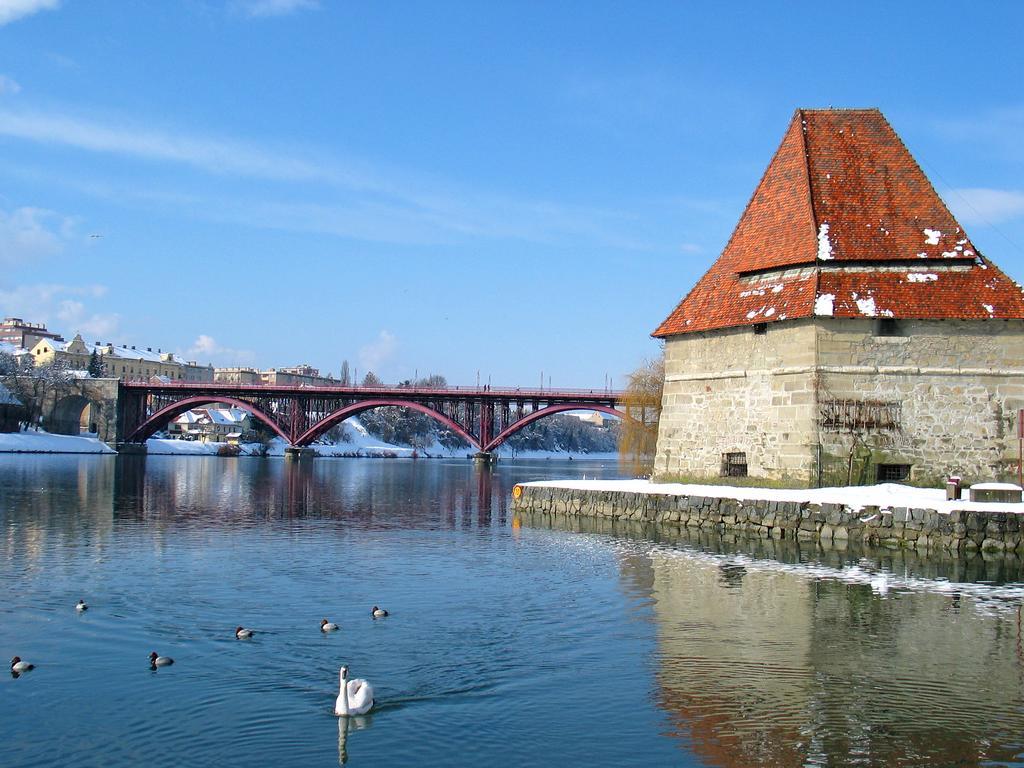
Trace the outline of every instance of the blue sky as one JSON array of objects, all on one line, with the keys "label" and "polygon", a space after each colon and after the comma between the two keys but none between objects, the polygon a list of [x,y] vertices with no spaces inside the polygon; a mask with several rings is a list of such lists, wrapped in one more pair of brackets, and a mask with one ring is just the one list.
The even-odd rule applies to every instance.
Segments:
[{"label": "blue sky", "polygon": [[1021,86],[1024,3],[794,3],[356,3],[307,0],[185,0],[147,4],[92,0],[0,0],[0,313],[44,322],[67,335],[171,349],[204,362],[281,366],[307,362],[336,374],[343,359],[392,383],[418,373],[443,372],[451,382],[529,385],[549,377],[555,386],[603,386],[658,350],[648,335],[718,255],[797,107],[881,107],[982,252],[1019,281],[1024,280],[1024,97]]}]

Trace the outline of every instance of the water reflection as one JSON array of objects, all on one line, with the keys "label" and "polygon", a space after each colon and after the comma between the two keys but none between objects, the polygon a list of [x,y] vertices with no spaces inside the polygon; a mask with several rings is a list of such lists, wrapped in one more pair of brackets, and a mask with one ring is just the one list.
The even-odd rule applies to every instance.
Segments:
[{"label": "water reflection", "polygon": [[359,716],[338,717],[338,761],[339,765],[344,765],[349,761],[348,746],[348,739],[351,732],[363,730],[369,727],[372,716],[368,715]]},{"label": "water reflection", "polygon": [[613,534],[623,542],[620,568],[629,591],[649,598],[657,628],[659,701],[672,718],[674,733],[708,763],[716,766],[875,765],[1024,765],[1024,658],[1020,609],[1024,598],[1022,563],[1017,557],[921,559],[914,552],[824,549],[816,544],[754,540],[746,543],[672,529],[540,517],[526,521],[534,525]]},{"label": "water reflection", "polygon": [[[132,765],[145,753],[149,762],[217,764],[226,760],[304,765],[335,759],[352,764],[613,764],[746,766],[1020,764],[1024,729],[1024,642],[1021,629],[1024,567],[1016,557],[921,558],[915,552],[825,548],[804,542],[730,539],[647,525],[512,515],[508,505],[512,483],[553,475],[553,467],[515,464],[480,473],[468,462],[221,459],[159,457],[0,457],[0,578],[17,586],[0,605],[0,644],[40,665],[29,679],[0,681],[0,699],[16,701],[0,720],[5,765],[96,763]],[[388,706],[370,718],[330,719],[338,666],[344,661],[366,669]],[[179,661],[167,674],[141,673],[141,659],[155,647]],[[394,620],[374,623],[366,614],[374,602],[395,610]],[[232,631],[240,622],[261,630],[254,642],[238,643]],[[342,631],[325,636],[316,627],[324,614],[341,623]],[[85,615],[73,611],[79,596],[94,606]],[[593,739],[613,722],[615,738]]]}]

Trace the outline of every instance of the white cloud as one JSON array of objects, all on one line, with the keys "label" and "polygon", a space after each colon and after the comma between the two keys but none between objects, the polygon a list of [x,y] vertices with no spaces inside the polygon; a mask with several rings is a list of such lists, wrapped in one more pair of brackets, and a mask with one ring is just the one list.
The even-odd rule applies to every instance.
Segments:
[{"label": "white cloud", "polygon": [[217,173],[233,173],[252,177],[298,181],[343,181],[358,185],[355,179],[324,170],[317,164],[237,142],[150,131],[140,127],[110,126],[66,116],[41,114],[32,112],[0,110],[0,134],[50,144],[61,144],[91,151],[111,153],[187,164]]},{"label": "white cloud", "polygon": [[319,0],[238,0],[236,4],[243,12],[252,17],[267,17],[288,15],[296,11],[316,9],[320,6]]},{"label": "white cloud", "polygon": [[0,265],[25,264],[60,252],[72,233],[73,221],[52,211],[31,207],[16,208],[9,213],[0,208]]},{"label": "white cloud", "polygon": [[381,330],[375,340],[362,347],[359,352],[360,366],[364,371],[372,371],[380,375],[380,366],[392,357],[397,348],[397,338],[387,330]]},{"label": "white cloud", "polygon": [[[546,243],[583,242],[628,250],[657,250],[645,234],[635,234],[642,226],[642,217],[620,211],[548,202],[534,198],[512,199],[471,188],[458,188],[443,181],[390,170],[385,173],[351,159],[345,161],[307,149],[291,151],[287,148],[149,129],[124,120],[106,124],[64,115],[0,108],[0,135],[41,143],[75,147],[82,150],[187,165],[205,172],[291,183],[317,183],[326,186],[314,194],[329,197],[327,202],[251,203],[241,199],[224,203],[210,200],[191,209],[203,216],[222,216],[260,226],[271,226],[291,229],[330,232],[357,239],[428,244],[485,237]],[[135,191],[133,197],[154,195],[151,189]]]},{"label": "white cloud", "polygon": [[69,333],[80,333],[95,340],[105,339],[117,333],[120,327],[120,315],[113,313],[106,314],[90,312],[82,301],[67,299],[60,302],[56,312],[57,319],[61,327]]},{"label": "white cloud", "polygon": [[1015,190],[1004,190],[985,188],[963,188],[952,190],[952,194],[947,195],[947,202],[959,221],[964,224],[992,225],[1024,216],[1024,192]]},{"label": "white cloud", "polygon": [[255,359],[255,354],[251,350],[236,349],[223,346],[212,336],[205,334],[200,334],[189,348],[178,355],[182,359],[227,366],[252,364]]},{"label": "white cloud", "polygon": [[60,0],[0,0],[0,26],[43,10],[51,10],[58,7]]},{"label": "white cloud", "polygon": [[14,79],[0,73],[0,95],[7,94],[18,94],[21,90],[21,86]]},{"label": "white cloud", "polygon": [[28,321],[46,324],[50,329],[69,338],[77,333],[98,338],[88,338],[87,341],[99,340],[103,336],[110,337],[120,330],[120,316],[115,313],[98,312],[88,306],[87,302],[103,298],[107,292],[106,286],[100,285],[73,286],[60,284],[44,283],[18,286],[8,289],[0,289],[0,315],[20,317]]}]

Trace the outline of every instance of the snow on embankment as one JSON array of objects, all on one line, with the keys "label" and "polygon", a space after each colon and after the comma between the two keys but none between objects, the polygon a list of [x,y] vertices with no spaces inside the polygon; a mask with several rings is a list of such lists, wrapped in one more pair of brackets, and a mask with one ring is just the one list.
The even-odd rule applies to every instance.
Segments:
[{"label": "snow on embankment", "polygon": [[76,436],[51,434],[43,431],[30,430],[16,433],[0,433],[0,453],[64,453],[87,454],[110,454],[115,453],[111,448],[94,436]]},{"label": "snow on embankment", "polygon": [[646,480],[620,481],[578,480],[519,484],[512,489],[516,513],[601,518],[648,523],[664,523],[717,532],[733,530],[765,538],[820,541],[826,544],[854,541],[894,548],[914,548],[919,551],[944,550],[955,552],[975,550],[1024,553],[1024,503],[947,501],[943,491],[887,484],[873,486],[814,489],[775,489],[698,485],[653,484]]},{"label": "snow on embankment", "polygon": [[749,501],[768,501],[843,505],[856,511],[869,507],[877,507],[881,510],[890,510],[897,507],[931,509],[941,513],[947,513],[953,510],[981,510],[1024,513],[1024,503],[1017,504],[959,501],[946,501],[945,490],[913,487],[890,483],[869,486],[837,487],[810,489],[786,489],[669,483],[654,483],[648,480],[635,479],[631,480],[585,480],[539,481],[521,484],[525,486],[547,487],[600,492],[616,492],[658,495],[719,498]]}]

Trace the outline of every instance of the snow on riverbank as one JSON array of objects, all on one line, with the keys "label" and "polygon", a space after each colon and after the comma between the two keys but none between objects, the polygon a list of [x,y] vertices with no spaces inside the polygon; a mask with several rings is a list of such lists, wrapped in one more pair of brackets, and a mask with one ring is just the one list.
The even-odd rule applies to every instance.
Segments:
[{"label": "snow on riverbank", "polygon": [[576,480],[528,482],[522,485],[596,491],[638,493],[665,495],[717,497],[740,500],[757,500],[843,504],[855,510],[874,505],[884,512],[895,507],[924,508],[946,513],[955,510],[1004,511],[1024,514],[1024,503],[1007,503],[947,501],[943,489],[919,488],[890,483],[868,486],[820,488],[816,489],[784,489],[730,486],[726,485],[695,485],[672,483],[654,483],[648,480]]},{"label": "snow on riverbank", "polygon": [[0,453],[65,453],[88,454],[111,454],[116,452],[94,436],[75,436],[50,434],[46,432],[30,430],[16,433],[0,433]]},{"label": "snow on riverbank", "polygon": [[[436,442],[428,447],[417,450],[407,446],[392,444],[373,437],[357,419],[353,418],[344,423],[347,441],[334,444],[316,444],[309,447],[322,457],[369,457],[410,458],[414,455],[425,458],[461,458],[474,452],[469,446],[448,448]],[[50,434],[43,431],[29,431],[18,433],[0,433],[0,453],[81,453],[114,454],[114,450],[94,436],[74,436]],[[164,438],[150,438],[147,442],[147,453],[151,455],[174,455],[215,456],[227,443],[190,441]],[[503,445],[497,452],[502,460],[529,459],[618,461],[618,453],[570,453],[535,451],[512,451]],[[283,456],[288,444],[283,439],[276,438],[269,443],[267,456]],[[259,443],[241,444],[241,455],[261,455],[264,447]]]}]

